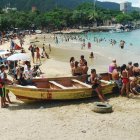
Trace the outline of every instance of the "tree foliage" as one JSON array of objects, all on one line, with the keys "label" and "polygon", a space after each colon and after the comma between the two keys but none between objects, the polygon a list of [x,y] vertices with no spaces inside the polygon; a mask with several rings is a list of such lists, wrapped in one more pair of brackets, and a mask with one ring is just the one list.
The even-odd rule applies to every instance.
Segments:
[{"label": "tree foliage", "polygon": [[119,23],[126,23],[128,22],[140,20],[140,13],[135,11],[129,14],[124,14],[119,11],[114,11],[97,7],[94,6],[93,3],[86,3],[82,4],[75,9],[74,10],[64,9],[60,9],[56,8],[50,11],[46,12],[34,11],[36,12],[26,11],[11,11],[7,13],[5,13],[0,10],[0,30],[9,30],[12,28],[28,29],[32,29],[33,24],[34,25],[38,28],[41,29],[45,28],[50,29],[61,29],[65,27],[70,27],[87,26],[91,26],[95,23],[97,23],[97,25],[103,25],[106,21],[110,20],[108,21]]}]

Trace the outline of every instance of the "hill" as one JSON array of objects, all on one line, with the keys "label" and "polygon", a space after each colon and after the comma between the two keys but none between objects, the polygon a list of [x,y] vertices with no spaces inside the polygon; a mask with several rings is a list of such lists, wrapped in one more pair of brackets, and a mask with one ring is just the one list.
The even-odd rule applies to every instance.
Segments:
[{"label": "hill", "polygon": [[[38,10],[44,11],[52,9],[58,7],[63,8],[67,8],[72,9],[76,7],[82,3],[87,2],[93,2],[93,0],[0,0],[1,5],[0,3],[1,8],[4,8],[6,6],[15,7],[19,10],[31,10],[32,5],[33,6],[36,6]],[[114,10],[119,10],[119,4],[111,2],[101,2],[97,1],[96,4],[97,5],[100,7]]]}]

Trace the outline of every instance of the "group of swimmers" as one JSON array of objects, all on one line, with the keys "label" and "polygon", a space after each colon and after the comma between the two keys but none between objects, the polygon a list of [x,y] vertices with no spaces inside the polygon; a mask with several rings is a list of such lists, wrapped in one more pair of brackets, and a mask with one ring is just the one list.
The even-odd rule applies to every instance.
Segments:
[{"label": "group of swimmers", "polygon": [[[76,34],[78,35],[74,34],[73,35],[69,34],[62,34],[54,35],[54,39],[56,43],[57,44],[63,42],[68,42],[72,41],[76,40],[74,41],[78,41],[82,42],[81,47],[81,49],[84,49],[86,46],[86,41],[87,43],[87,48],[90,49],[92,45],[91,40],[90,42],[90,38],[89,38],[87,33],[86,33],[82,35]],[[119,42],[114,39],[110,39],[108,40],[104,37],[100,37],[94,36],[93,39],[94,42],[98,44],[109,41],[109,45],[110,43],[113,47],[114,46],[118,43],[120,48],[123,49],[126,43],[124,40],[120,40]],[[130,46],[132,46],[132,43],[130,43]]]}]

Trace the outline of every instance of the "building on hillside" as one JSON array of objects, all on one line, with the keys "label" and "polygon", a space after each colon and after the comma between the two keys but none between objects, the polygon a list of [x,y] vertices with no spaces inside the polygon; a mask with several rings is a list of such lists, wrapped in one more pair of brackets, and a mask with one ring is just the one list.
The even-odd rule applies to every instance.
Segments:
[{"label": "building on hillside", "polygon": [[35,12],[37,10],[36,6],[32,6],[32,12]]},{"label": "building on hillside", "polygon": [[16,7],[10,8],[11,7],[6,7],[1,10],[6,13],[7,13],[11,11],[17,11],[17,8]]},{"label": "building on hillside", "polygon": [[128,13],[132,11],[132,3],[130,2],[124,2],[120,4],[120,11],[122,11],[124,13]]}]

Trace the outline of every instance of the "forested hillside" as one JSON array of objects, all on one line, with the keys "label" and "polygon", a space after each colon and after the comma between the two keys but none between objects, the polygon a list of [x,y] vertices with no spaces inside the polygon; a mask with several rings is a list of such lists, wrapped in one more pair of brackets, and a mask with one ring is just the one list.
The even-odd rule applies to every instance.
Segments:
[{"label": "forested hillside", "polygon": [[[94,2],[94,0],[0,0],[0,7],[3,8],[6,6],[9,6],[9,3],[11,7],[17,7],[18,10],[31,10],[32,5],[33,6],[36,6],[38,10],[43,11],[45,11],[53,9],[57,7],[62,8],[67,8],[72,9],[76,7],[82,3],[87,2]],[[107,9],[119,10],[119,4],[111,2],[101,2],[97,1],[96,4],[97,5],[100,7]]]}]

